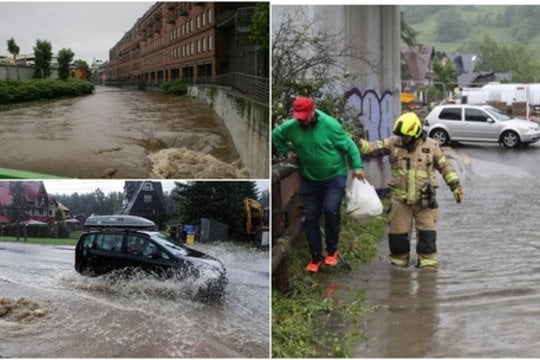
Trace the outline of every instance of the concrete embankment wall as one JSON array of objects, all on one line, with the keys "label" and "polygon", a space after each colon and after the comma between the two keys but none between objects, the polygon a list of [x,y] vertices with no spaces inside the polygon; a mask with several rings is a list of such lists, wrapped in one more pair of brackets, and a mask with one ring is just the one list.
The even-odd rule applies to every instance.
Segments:
[{"label": "concrete embankment wall", "polygon": [[223,120],[232,136],[236,148],[245,166],[249,172],[250,178],[257,179],[269,179],[269,160],[270,156],[269,139],[269,108],[268,104],[259,103],[227,88],[213,85],[196,85],[189,88],[189,95],[206,101]]},{"label": "concrete embankment wall", "polygon": [[[19,76],[20,80],[28,80],[32,78],[34,70],[34,67],[29,65],[18,65],[16,68],[15,65],[7,64],[0,64],[0,80],[17,80],[17,71],[19,72]],[[51,69],[51,75],[47,78],[53,80],[58,78],[57,71],[56,67]]]}]

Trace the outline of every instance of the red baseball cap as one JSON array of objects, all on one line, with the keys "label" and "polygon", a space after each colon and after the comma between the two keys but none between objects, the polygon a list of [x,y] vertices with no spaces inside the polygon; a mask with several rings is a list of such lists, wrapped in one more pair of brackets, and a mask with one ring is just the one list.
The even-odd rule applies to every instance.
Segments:
[{"label": "red baseball cap", "polygon": [[294,100],[293,104],[293,108],[292,117],[297,119],[303,122],[307,121],[310,117],[311,113],[314,109],[314,103],[312,99],[308,97],[299,96]]}]

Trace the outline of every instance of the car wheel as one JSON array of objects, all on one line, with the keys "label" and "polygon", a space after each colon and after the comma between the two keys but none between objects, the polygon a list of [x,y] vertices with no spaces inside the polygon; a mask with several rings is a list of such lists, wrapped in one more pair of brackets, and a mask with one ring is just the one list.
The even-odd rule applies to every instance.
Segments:
[{"label": "car wheel", "polygon": [[513,131],[505,131],[501,136],[501,143],[507,148],[513,148],[517,147],[520,143],[520,141],[519,137],[517,133]]},{"label": "car wheel", "polygon": [[449,136],[447,132],[445,130],[441,129],[435,129],[430,133],[430,137],[431,137],[438,142],[440,146],[445,146],[449,144]]}]

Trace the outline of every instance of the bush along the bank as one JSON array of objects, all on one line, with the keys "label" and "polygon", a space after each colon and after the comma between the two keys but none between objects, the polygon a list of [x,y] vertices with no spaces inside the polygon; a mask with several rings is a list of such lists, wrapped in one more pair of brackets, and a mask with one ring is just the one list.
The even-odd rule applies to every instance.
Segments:
[{"label": "bush along the bank", "polygon": [[161,85],[160,89],[166,93],[173,95],[180,96],[186,95],[188,90],[188,84],[181,80],[175,80],[177,81],[168,82]]},{"label": "bush along the bank", "polygon": [[0,105],[12,104],[22,102],[44,99],[51,99],[60,97],[77,96],[91,94],[94,89],[94,85],[88,81],[73,78],[66,80],[51,80],[45,79],[23,80],[0,80]]},{"label": "bush along the bank", "polygon": [[[310,258],[305,235],[291,241],[292,248],[287,260],[290,290],[285,294],[272,289],[272,357],[278,358],[349,357],[351,345],[359,340],[359,334],[353,330],[362,315],[374,310],[364,302],[364,290],[359,288],[350,298],[336,301],[331,293],[333,278],[343,273],[343,266],[333,269],[327,269],[321,274],[310,274],[305,271],[305,266]],[[359,224],[348,218],[343,211],[339,248],[343,258],[353,269],[371,261],[376,254],[378,240],[383,238],[385,230],[385,217],[372,220],[365,224]]]}]

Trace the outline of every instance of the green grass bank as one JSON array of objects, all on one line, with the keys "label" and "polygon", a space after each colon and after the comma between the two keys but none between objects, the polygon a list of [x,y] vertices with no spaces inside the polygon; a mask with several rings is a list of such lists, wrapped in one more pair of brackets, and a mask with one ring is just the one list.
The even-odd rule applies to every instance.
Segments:
[{"label": "green grass bank", "polygon": [[8,105],[31,101],[46,99],[51,99],[63,97],[70,97],[91,94],[94,89],[94,85],[88,81],[71,78],[67,80],[50,80],[44,79],[22,80],[0,80],[0,110],[5,110],[10,109]]},{"label": "green grass bank", "polygon": [[[305,358],[320,357],[324,358],[349,357],[351,345],[359,339],[359,334],[352,330],[364,314],[373,310],[364,303],[364,289],[359,289],[348,299],[335,299],[331,292],[333,278],[344,275],[345,268],[339,265],[335,268],[325,267],[321,273],[309,274],[304,269],[310,257],[306,239],[303,235],[293,241],[288,260],[290,291],[285,294],[272,289],[272,358]],[[350,219],[343,212],[339,250],[345,262],[352,267],[353,271],[375,258],[378,242],[385,235],[386,221],[384,217],[374,219],[365,224],[359,224]]]}]

